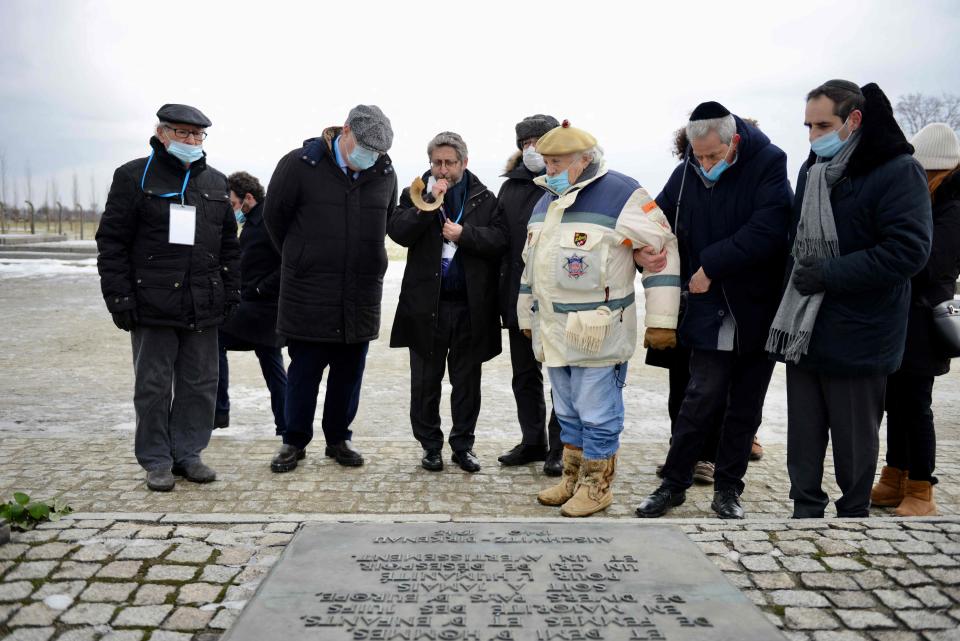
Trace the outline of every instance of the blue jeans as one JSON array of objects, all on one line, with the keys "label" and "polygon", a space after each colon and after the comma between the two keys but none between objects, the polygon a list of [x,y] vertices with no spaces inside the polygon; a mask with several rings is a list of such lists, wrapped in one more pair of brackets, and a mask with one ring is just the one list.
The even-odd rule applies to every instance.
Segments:
[{"label": "blue jeans", "polygon": [[280,348],[253,344],[220,330],[219,335],[219,379],[216,408],[217,413],[226,413],[230,411],[229,388],[229,367],[227,351],[244,351],[253,350],[258,358],[262,373],[271,397],[271,406],[274,417],[277,435],[282,435],[285,430],[285,399],[287,383],[287,377]]},{"label": "blue jeans", "polygon": [[626,379],[627,362],[615,366],[601,367],[548,367],[555,413],[561,427],[561,442],[583,449],[584,459],[595,460],[607,459],[619,450],[619,437],[624,425],[624,411],[622,389]]}]

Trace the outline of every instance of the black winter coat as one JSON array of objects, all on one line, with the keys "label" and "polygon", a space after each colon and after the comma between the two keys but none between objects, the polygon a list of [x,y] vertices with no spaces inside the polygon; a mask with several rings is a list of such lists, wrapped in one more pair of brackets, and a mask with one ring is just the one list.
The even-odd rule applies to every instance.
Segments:
[{"label": "black winter coat", "polygon": [[497,197],[498,213],[501,223],[504,227],[508,246],[501,262],[499,286],[500,294],[500,311],[503,327],[518,329],[517,306],[520,282],[524,266],[521,255],[527,239],[527,227],[533,207],[543,194],[544,190],[532,182],[536,175],[527,169],[522,162],[522,154],[518,152],[509,159],[504,176],[507,180],[502,185]]},{"label": "black winter coat", "polygon": [[387,267],[385,243],[386,221],[396,206],[397,182],[391,158],[383,153],[372,167],[359,173],[357,178],[348,177],[338,165],[332,145],[342,129],[333,127],[325,130],[322,137],[305,140],[303,147],[290,152],[280,160],[269,184],[263,216],[268,232],[282,256],[277,332],[288,338],[319,342],[350,343],[370,342],[379,336],[383,277]]},{"label": "black winter coat", "polygon": [[960,274],[960,170],[954,174],[937,189],[932,210],[933,224],[933,233],[930,257],[926,265],[911,281],[911,301],[904,355],[901,370],[915,375],[928,376],[938,376],[949,372],[950,360],[945,355],[933,325],[932,306],[954,297],[957,279]]},{"label": "black winter coat", "polygon": [[[408,347],[425,358],[432,354],[441,286],[440,268],[442,245],[442,225],[439,212],[422,213],[413,205],[408,188],[404,188],[400,198],[400,204],[388,221],[388,233],[393,240],[409,250],[390,342],[390,347]],[[467,303],[470,310],[472,354],[478,363],[489,360],[501,352],[501,330],[498,313],[498,281],[501,256],[506,247],[506,239],[499,219],[496,197],[473,174],[465,173],[464,178],[470,177],[468,197],[460,224],[464,227],[456,250],[466,275]]]},{"label": "black winter coat", "polygon": [[[824,375],[865,377],[891,374],[901,366],[910,300],[910,279],[922,269],[929,257],[932,229],[931,203],[924,171],[912,156],[913,150],[895,121],[889,102],[879,87],[872,83],[861,88],[865,98],[860,140],[841,179],[831,189],[830,196],[839,242],[839,256],[827,259],[822,264],[826,290],[813,330],[808,353],[800,359],[798,366]],[[807,168],[817,160],[811,156],[800,169],[789,241],[793,245],[807,181]],[[792,258],[786,273],[788,279],[792,268]]]},{"label": "black winter coat", "polygon": [[[717,350],[719,330],[725,314],[732,313],[737,328],[735,350],[740,353],[763,351],[779,303],[787,246],[787,231],[790,221],[791,190],[786,172],[786,155],[757,128],[735,116],[740,138],[736,160],[710,188],[706,186],[695,160],[689,158],[676,168],[656,200],[670,222],[678,238],[685,306],[679,329],[680,337],[685,346],[698,349]],[[689,294],[688,281],[701,267],[712,281],[709,290],[702,294]]]},{"label": "black winter coat", "polygon": [[[229,199],[227,182],[224,175],[206,164],[206,156],[190,165],[190,176],[184,194],[184,204],[196,208],[195,240],[193,246],[169,243],[169,213],[172,202],[178,204],[186,173],[183,163],[168,153],[160,141],[155,136],[149,141],[153,151],[152,159],[142,158],[127,163],[116,170],[96,236],[101,287],[108,310],[112,313],[135,309],[139,325],[199,329],[219,325],[223,321],[225,304],[238,303],[240,299],[239,249],[235,217]],[[178,194],[171,197],[161,196],[170,193]]]},{"label": "black winter coat", "polygon": [[276,347],[282,346],[285,342],[276,332],[276,327],[281,271],[281,257],[272,242],[263,223],[263,203],[258,203],[246,216],[239,238],[241,253],[241,302],[238,312],[222,327],[223,331],[252,344]]}]

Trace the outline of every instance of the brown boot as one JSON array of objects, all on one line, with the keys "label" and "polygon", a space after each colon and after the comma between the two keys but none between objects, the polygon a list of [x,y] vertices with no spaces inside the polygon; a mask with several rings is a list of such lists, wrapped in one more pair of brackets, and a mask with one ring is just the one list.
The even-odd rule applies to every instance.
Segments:
[{"label": "brown boot", "polygon": [[751,446],[751,451],[749,455],[749,461],[758,461],[762,459],[764,452],[763,448],[756,436],[754,436],[753,442]]},{"label": "brown boot", "polygon": [[916,481],[907,479],[903,499],[894,511],[897,516],[909,517],[937,516],[938,512],[933,495],[933,485],[928,481]]},{"label": "brown boot", "polygon": [[561,515],[571,517],[584,517],[605,509],[612,504],[613,496],[610,487],[615,474],[616,454],[608,459],[594,460],[584,459],[581,468],[581,478],[575,494],[561,507]]},{"label": "brown boot", "polygon": [[562,459],[563,469],[560,481],[555,485],[540,492],[536,499],[542,504],[550,506],[559,506],[564,504],[575,494],[583,460],[583,450],[564,445]]},{"label": "brown boot", "polygon": [[881,471],[880,479],[873,487],[871,493],[871,505],[878,507],[894,507],[899,506],[904,497],[905,488],[908,478],[908,471],[884,465]]}]

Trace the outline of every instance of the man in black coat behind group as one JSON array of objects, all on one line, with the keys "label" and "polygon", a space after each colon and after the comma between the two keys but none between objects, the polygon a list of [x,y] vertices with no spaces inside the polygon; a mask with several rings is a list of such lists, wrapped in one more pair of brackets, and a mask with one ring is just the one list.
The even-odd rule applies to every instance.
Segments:
[{"label": "man in black coat behind group", "polygon": [[282,435],[285,430],[284,410],[287,379],[281,349],[284,340],[276,334],[277,300],[279,295],[281,259],[264,226],[262,217],[264,190],[258,179],[245,172],[236,172],[228,177],[230,199],[237,221],[242,227],[239,239],[241,250],[241,303],[237,314],[221,328],[219,336],[220,349],[219,374],[215,428],[229,427],[229,372],[228,351],[254,351],[258,359],[264,379],[269,390],[277,435]]},{"label": "man in black coat behind group", "polygon": [[429,144],[427,150],[432,170],[422,177],[427,180],[426,191],[444,204],[437,210],[421,211],[415,203],[428,208],[420,194],[410,194],[410,188],[404,189],[398,207],[388,222],[389,237],[409,250],[390,345],[410,348],[411,380],[410,417],[414,435],[424,448],[421,464],[426,470],[437,471],[443,469],[442,455],[443,437],[439,412],[442,379],[448,361],[453,425],[449,437],[454,462],[471,474],[480,470],[480,462],[473,451],[474,431],[480,411],[481,365],[501,352],[501,334],[498,314],[497,287],[500,258],[506,243],[497,215],[496,198],[468,168],[467,146],[460,136],[452,132],[441,132]]},{"label": "man in black coat behind group", "polygon": [[394,136],[389,120],[377,106],[359,105],[351,110],[343,127],[326,128],[321,137],[309,139],[281,159],[270,181],[263,217],[269,233],[281,253],[282,261],[277,331],[286,338],[290,359],[286,403],[286,427],[281,448],[270,464],[274,473],[294,470],[311,440],[319,386],[325,369],[329,366],[322,425],[326,443],[325,454],[344,466],[360,466],[365,460],[353,446],[350,426],[357,413],[368,344],[379,334],[383,277],[387,267],[385,241],[387,217],[394,211],[398,184],[388,152]]},{"label": "man in black coat behind group", "polygon": [[521,255],[527,240],[527,227],[533,207],[545,192],[532,180],[546,171],[543,157],[536,152],[535,145],[541,136],[561,124],[550,115],[537,114],[524,119],[515,125],[517,152],[509,159],[504,175],[506,180],[501,187],[497,200],[500,219],[507,232],[508,249],[501,263],[500,286],[501,318],[508,331],[512,372],[512,386],[522,438],[519,444],[498,458],[501,465],[510,466],[545,460],[544,473],[550,476],[558,476],[562,473],[560,427],[553,410],[547,424],[541,364],[534,357],[531,340],[519,329],[517,317],[517,303],[524,264]]}]

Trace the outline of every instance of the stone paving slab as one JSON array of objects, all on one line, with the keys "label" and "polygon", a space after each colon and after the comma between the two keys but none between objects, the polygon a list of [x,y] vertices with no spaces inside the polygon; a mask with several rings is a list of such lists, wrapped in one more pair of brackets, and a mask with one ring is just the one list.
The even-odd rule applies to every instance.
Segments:
[{"label": "stone paving slab", "polygon": [[[283,515],[234,515],[236,522],[200,523],[184,515],[102,514],[82,513],[27,533],[13,532],[12,542],[1,547],[6,559],[0,567],[0,639],[114,640],[165,639],[213,641],[232,625],[298,527],[321,514],[294,521]],[[882,641],[955,639],[960,620],[960,555],[954,547],[960,542],[960,516],[920,520],[882,518],[799,521],[772,518],[741,522],[699,519],[634,520],[638,528],[669,523],[683,532],[793,641]],[[157,557],[140,560],[122,560],[124,550],[155,546],[159,542],[165,549]],[[908,554],[876,544],[890,540],[931,544],[921,552]],[[36,550],[53,543],[66,545],[58,559],[30,562]],[[58,574],[77,565],[89,565],[97,571],[73,580],[58,580]],[[91,547],[109,551],[94,561],[82,553]],[[127,564],[120,577],[104,570],[117,564]],[[594,520],[623,523],[622,519],[601,517]],[[385,525],[397,517],[380,515]],[[831,547],[840,540],[846,547]]]},{"label": "stone paving slab", "polygon": [[[322,442],[307,447],[308,456],[293,473],[272,474],[268,464],[279,444],[273,439],[244,440],[215,439],[203,457],[219,472],[216,483],[201,485],[179,480],[174,492],[158,493],[147,490],[132,451],[132,439],[122,436],[35,438],[7,435],[0,442],[0,498],[21,490],[40,500],[60,495],[76,510],[99,512],[117,509],[127,512],[198,514],[205,519],[218,514],[382,514],[474,516],[551,517],[557,510],[537,504],[535,494],[555,481],[543,476],[539,464],[502,468],[495,458],[513,445],[506,441],[481,442],[475,447],[484,469],[471,476],[450,462],[447,450],[444,471],[437,473],[425,471],[419,465],[421,451],[417,443],[358,438],[356,444],[368,462],[360,468],[345,468],[322,455]],[[792,513],[785,459],[785,445],[768,443],[763,460],[749,464],[743,503],[750,519],[787,517]],[[659,484],[653,470],[666,457],[666,442],[624,443],[618,461],[614,504],[606,511],[607,516],[633,518],[636,505]],[[936,499],[942,515],[960,514],[960,441],[939,442]],[[712,486],[693,486],[685,504],[669,512],[674,517],[711,517]],[[824,487],[833,500],[840,496],[833,479],[832,460],[828,455]],[[36,458],[37,448],[66,453],[54,459]],[[872,515],[891,515],[892,509],[873,509]]]}]

